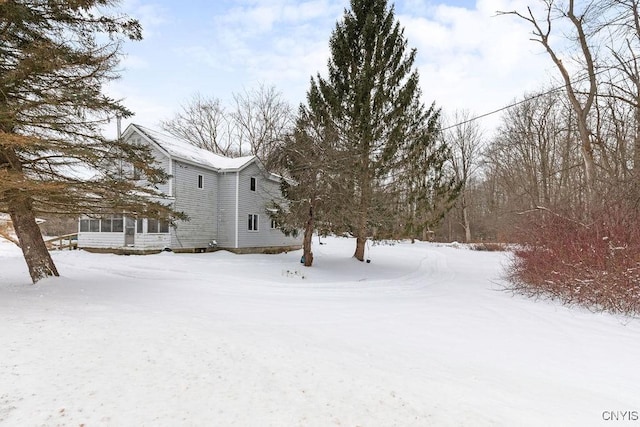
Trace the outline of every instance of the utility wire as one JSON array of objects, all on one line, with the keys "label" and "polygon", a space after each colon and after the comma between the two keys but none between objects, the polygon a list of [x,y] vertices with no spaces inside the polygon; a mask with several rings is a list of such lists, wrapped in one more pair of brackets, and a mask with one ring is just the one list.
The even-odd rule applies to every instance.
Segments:
[{"label": "utility wire", "polygon": [[[526,97],[519,101],[507,105],[495,110],[479,115],[455,124],[442,128],[441,131],[444,131],[461,126],[466,124],[501,112],[546,95],[562,90],[566,88],[566,84],[562,84],[561,86],[558,86],[542,93],[537,94]],[[588,75],[575,79],[574,83],[582,82],[589,79]],[[633,61],[640,59],[638,55],[619,65],[625,65],[629,64]],[[593,74],[598,75],[607,71],[610,71],[610,68],[604,68],[597,71]]]}]

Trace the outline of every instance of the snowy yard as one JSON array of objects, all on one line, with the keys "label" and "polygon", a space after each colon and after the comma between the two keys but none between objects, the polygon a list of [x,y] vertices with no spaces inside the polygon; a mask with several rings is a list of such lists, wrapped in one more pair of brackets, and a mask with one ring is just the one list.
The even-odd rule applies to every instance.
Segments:
[{"label": "snowy yard", "polygon": [[[30,285],[26,266],[15,246],[0,240],[0,425],[15,426],[431,426],[547,426],[640,425],[640,421],[628,421],[629,416],[640,412],[640,320],[597,314],[544,301],[536,302],[501,291],[500,276],[507,254],[471,251],[466,248],[422,243],[370,247],[371,265],[351,260],[354,242],[346,239],[325,239],[326,245],[314,247],[316,265],[308,270],[299,264],[300,252],[279,255],[187,254],[165,253],[147,256],[98,255],[77,251],[63,251],[52,254],[63,277]],[[626,422],[607,421],[614,416]]]}]

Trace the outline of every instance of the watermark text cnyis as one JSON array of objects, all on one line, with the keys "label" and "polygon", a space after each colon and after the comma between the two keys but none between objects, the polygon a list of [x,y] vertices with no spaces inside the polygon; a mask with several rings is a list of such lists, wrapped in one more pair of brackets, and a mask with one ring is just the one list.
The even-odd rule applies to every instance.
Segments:
[{"label": "watermark text cnyis", "polygon": [[606,410],[601,412],[601,416],[602,420],[607,421],[625,421],[640,422],[640,411],[636,410]]}]

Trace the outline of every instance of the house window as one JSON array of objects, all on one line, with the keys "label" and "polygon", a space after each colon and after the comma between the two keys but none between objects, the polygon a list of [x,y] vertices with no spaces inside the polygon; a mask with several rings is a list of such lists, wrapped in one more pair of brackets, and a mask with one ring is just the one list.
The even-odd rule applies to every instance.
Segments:
[{"label": "house window", "polygon": [[124,224],[123,217],[120,215],[116,216],[111,217],[112,226],[112,232],[123,232],[124,230]]},{"label": "house window", "polygon": [[197,188],[202,189],[203,187],[203,175],[198,175],[197,182]]},{"label": "house window", "polygon": [[256,191],[256,179],[255,177],[251,177],[250,180],[250,190],[252,191]]},{"label": "house window", "polygon": [[100,228],[100,220],[98,219],[90,219],[89,222],[89,230],[87,231],[94,232],[99,232]]},{"label": "house window", "polygon": [[256,214],[249,214],[248,217],[248,230],[251,231],[258,231],[259,216]]},{"label": "house window", "polygon": [[136,221],[136,225],[137,233],[141,234],[142,232],[143,234],[143,220],[142,218],[138,218]]},{"label": "house window", "polygon": [[147,233],[158,233],[159,225],[159,221],[156,219],[148,219],[147,222]]},{"label": "house window", "polygon": [[81,219],[80,222],[80,232],[99,232],[100,230],[100,220],[98,219]]},{"label": "house window", "polygon": [[117,216],[105,217],[101,219],[80,219],[80,232],[123,232],[123,220],[121,215]]},{"label": "house window", "polygon": [[276,219],[272,218],[271,217],[270,224],[270,228],[273,229],[277,229],[278,227],[278,223]]},{"label": "house window", "polygon": [[169,233],[169,224],[167,220],[147,219],[147,233]]},{"label": "house window", "polygon": [[100,231],[103,232],[111,232],[112,230],[112,219],[110,218],[102,218],[101,221]]}]

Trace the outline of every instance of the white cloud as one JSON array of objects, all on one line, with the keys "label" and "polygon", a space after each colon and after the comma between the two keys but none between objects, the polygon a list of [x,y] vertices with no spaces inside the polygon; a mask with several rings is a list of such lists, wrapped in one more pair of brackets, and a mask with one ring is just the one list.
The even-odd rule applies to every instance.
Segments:
[{"label": "white cloud", "polygon": [[[512,10],[518,6],[512,2],[489,0],[480,0],[474,10],[444,5],[435,6],[428,16],[398,15],[398,19],[405,28],[405,33],[410,45],[418,49],[417,65],[421,75],[421,83],[427,103],[435,100],[437,104],[448,110],[467,109],[476,114],[483,114],[506,105],[515,98],[523,95],[525,91],[537,89],[548,81],[551,64],[546,56],[541,54],[539,46],[529,40],[530,28],[522,21],[510,16],[496,16],[496,10]],[[488,121],[495,123],[497,116]]]},{"label": "white cloud", "polygon": [[258,82],[275,85],[293,104],[302,101],[308,85],[309,77],[325,67],[328,56],[328,40],[336,21],[341,15],[344,5],[344,1],[328,0],[315,0],[300,2],[289,0],[278,1],[244,1],[222,15],[214,17],[213,39],[207,44],[193,45],[186,50],[191,58],[216,70],[228,71],[235,70],[238,77],[244,77],[245,81],[235,83],[234,92]]},{"label": "white cloud", "polygon": [[[139,43],[124,63],[125,73],[121,88],[127,88],[128,105],[138,113],[136,120],[152,125],[179,108],[179,104],[196,91],[218,97],[224,102],[231,99],[231,94],[259,83],[276,86],[293,105],[304,100],[311,75],[324,74],[329,56],[329,39],[337,20],[341,19],[349,0],[241,0],[211,3],[197,10],[189,4],[167,2],[157,7],[158,0],[146,4],[141,0],[128,0],[125,4],[130,15],[139,17],[152,36]],[[526,10],[525,0],[478,0],[472,9],[418,0],[396,3],[396,15],[405,31],[409,46],[419,49],[416,64],[421,76],[421,86],[427,103],[434,101],[446,110],[463,109],[479,114],[502,107],[515,98],[544,85],[555,70],[540,46],[529,40],[531,30],[525,22],[512,16],[495,17],[497,10]]]},{"label": "white cloud", "polygon": [[169,21],[167,8],[159,3],[143,3],[143,0],[125,0],[122,5],[122,9],[131,17],[137,19],[140,23],[143,30],[143,38],[146,39],[153,38],[161,27]]}]

